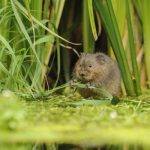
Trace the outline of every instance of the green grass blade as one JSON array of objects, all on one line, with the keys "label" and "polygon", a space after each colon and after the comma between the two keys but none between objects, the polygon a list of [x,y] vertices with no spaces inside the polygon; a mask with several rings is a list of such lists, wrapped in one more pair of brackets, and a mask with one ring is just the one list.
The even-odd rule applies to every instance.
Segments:
[{"label": "green grass blade", "polygon": [[149,89],[150,87],[150,57],[149,59],[150,55],[150,40],[149,42],[150,36],[150,18],[149,20],[150,14],[150,2],[149,0],[145,0],[141,2],[140,0],[139,2],[141,10],[143,27],[144,44],[144,46],[145,60],[147,72],[148,81],[147,83]]},{"label": "green grass blade", "polygon": [[113,7],[117,22],[121,36],[122,38],[124,35],[125,25],[126,21],[125,6],[125,0],[120,0],[122,1],[118,0],[112,0],[112,3]]},{"label": "green grass blade", "polygon": [[13,59],[14,61],[15,59],[14,60],[15,56],[15,55],[13,50],[10,45],[2,35],[0,35],[0,40],[5,46],[9,51],[9,52],[11,55]]},{"label": "green grass blade", "polygon": [[[67,40],[57,34],[50,29],[48,28],[44,25],[38,20],[34,17],[32,16],[33,21],[47,31],[54,36],[57,37],[63,41],[64,41],[70,44],[77,45],[81,45],[81,43],[74,43]],[[22,12],[27,16],[28,14],[26,9],[17,1],[15,1],[15,3]]]},{"label": "green grass blade", "polygon": [[142,20],[142,13],[141,15],[142,11],[142,1],[140,0],[133,0],[133,4],[134,4],[136,10],[140,20]]},{"label": "green grass blade", "polygon": [[134,80],[133,78],[134,86],[135,90],[137,95],[140,95],[141,93],[140,79],[138,67],[136,59],[136,51],[134,42],[134,38],[133,34],[132,25],[130,11],[129,2],[130,1],[126,0],[126,13],[127,17],[128,33],[129,38],[130,50],[131,57],[133,72],[133,74],[134,78],[133,76]]},{"label": "green grass blade", "polygon": [[43,8],[44,12],[43,10],[43,19],[47,19],[49,16],[49,12],[48,14],[49,10],[50,6],[51,8],[51,4],[49,0],[45,0]]},{"label": "green grass blade", "polygon": [[92,0],[88,0],[88,8],[90,21],[91,27],[92,32],[95,40],[97,40],[98,36],[97,34],[95,22],[94,18],[93,7],[93,1]]},{"label": "green grass blade", "polygon": [[43,1],[41,0],[33,0],[29,1],[31,0],[26,0],[25,3],[28,2],[29,3],[30,1],[30,7],[31,13],[36,19],[41,20],[42,18],[42,5]]},{"label": "green grass blade", "polygon": [[59,39],[58,38],[56,39],[57,45],[56,43],[57,51],[57,78],[55,83],[54,88],[57,86],[60,75],[61,64],[60,61],[60,50]]},{"label": "green grass blade", "polygon": [[83,49],[85,53],[90,53],[94,52],[95,45],[94,41],[94,37],[93,37],[91,28],[90,23],[89,15],[88,10],[88,5],[87,1],[88,2],[87,0],[83,0]]},{"label": "green grass blade", "polygon": [[9,71],[7,69],[3,64],[4,63],[0,62],[0,70],[4,72],[5,74],[9,75]]},{"label": "green grass blade", "polygon": [[17,21],[19,25],[21,30],[22,30],[22,32],[26,38],[30,45],[33,51],[33,52],[35,55],[39,63],[41,63],[39,58],[36,52],[35,47],[33,44],[29,35],[27,32],[27,31],[19,15],[15,5],[14,2],[14,0],[11,0],[11,3],[14,14]]},{"label": "green grass blade", "polygon": [[[105,97],[103,98],[108,98],[110,100],[114,99],[113,98],[113,97],[109,92],[102,88],[98,88],[91,86],[86,87],[88,86],[87,85],[80,83],[75,83],[71,85],[73,86],[72,87],[84,89],[88,89],[86,88],[93,90],[94,92],[100,95],[102,95]],[[100,97],[102,96],[98,96]]]},{"label": "green grass blade", "polygon": [[56,19],[55,23],[55,27],[58,28],[60,21],[63,11],[63,10],[65,3],[66,0],[60,0],[62,1],[58,0],[57,0],[57,6],[55,10],[55,13],[57,14],[56,17],[55,21]]},{"label": "green grass blade", "polygon": [[53,40],[53,36],[51,35],[45,35],[45,36],[40,38],[35,41],[35,45],[38,45],[43,43],[50,42]]}]

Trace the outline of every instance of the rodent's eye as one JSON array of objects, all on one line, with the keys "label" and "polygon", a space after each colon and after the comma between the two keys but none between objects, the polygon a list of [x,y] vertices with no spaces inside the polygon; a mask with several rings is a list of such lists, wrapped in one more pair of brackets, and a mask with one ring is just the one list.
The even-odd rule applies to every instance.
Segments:
[{"label": "rodent's eye", "polygon": [[91,65],[87,66],[90,68],[93,66]]},{"label": "rodent's eye", "polygon": [[82,67],[81,63],[79,66]]}]

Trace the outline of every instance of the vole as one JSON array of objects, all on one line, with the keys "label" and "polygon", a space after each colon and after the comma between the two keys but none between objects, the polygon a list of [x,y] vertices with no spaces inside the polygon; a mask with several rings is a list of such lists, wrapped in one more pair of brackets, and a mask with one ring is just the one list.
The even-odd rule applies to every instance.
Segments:
[{"label": "vole", "polygon": [[[84,84],[86,84],[99,88],[103,88],[114,96],[120,96],[121,92],[121,76],[119,68],[116,62],[108,56],[106,54],[102,53],[88,54],[90,53],[82,53],[80,57],[76,63],[73,72],[73,81],[78,81]],[[92,90],[87,88],[88,89],[80,89],[82,88],[78,89],[78,90],[81,96],[85,97],[85,98],[89,97],[93,97],[97,95],[99,95]]]}]

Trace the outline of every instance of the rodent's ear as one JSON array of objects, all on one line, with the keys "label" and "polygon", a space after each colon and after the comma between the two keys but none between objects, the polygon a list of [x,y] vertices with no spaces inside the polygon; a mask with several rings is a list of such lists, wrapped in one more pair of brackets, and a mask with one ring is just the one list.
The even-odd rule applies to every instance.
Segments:
[{"label": "rodent's ear", "polygon": [[96,55],[96,59],[98,62],[99,63],[103,65],[106,61],[105,56],[104,54],[97,53]]}]

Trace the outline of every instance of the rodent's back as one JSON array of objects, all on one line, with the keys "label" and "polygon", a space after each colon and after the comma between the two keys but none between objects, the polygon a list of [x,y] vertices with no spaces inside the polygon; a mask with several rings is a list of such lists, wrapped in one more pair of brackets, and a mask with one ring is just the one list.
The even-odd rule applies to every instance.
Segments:
[{"label": "rodent's back", "polygon": [[[121,87],[121,78],[120,71],[116,62],[106,55],[102,53],[98,53],[94,54],[82,54],[75,66],[73,75],[76,80],[81,82],[83,83],[87,83],[93,86],[103,88],[109,92],[113,95],[118,96],[120,95]],[[80,89],[79,91],[82,96],[87,97],[89,97],[83,95],[88,95],[86,92],[88,91],[86,90],[88,89]],[[92,96],[90,93],[89,95]],[[84,92],[85,94],[83,94]],[[91,92],[88,92],[89,93]]]}]

